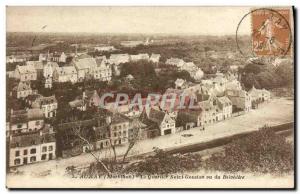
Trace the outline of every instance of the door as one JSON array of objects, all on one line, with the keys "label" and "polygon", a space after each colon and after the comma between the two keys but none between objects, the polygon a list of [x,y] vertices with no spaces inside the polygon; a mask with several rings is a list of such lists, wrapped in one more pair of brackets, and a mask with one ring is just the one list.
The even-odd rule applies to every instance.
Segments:
[{"label": "door", "polygon": [[53,158],[53,154],[51,152],[49,155],[49,160],[52,160]]},{"label": "door", "polygon": [[168,130],[164,130],[164,135],[172,134],[171,133],[171,129],[166,129]]},{"label": "door", "polygon": [[24,158],[23,159],[23,164],[26,165],[28,163],[27,158],[28,157]]}]

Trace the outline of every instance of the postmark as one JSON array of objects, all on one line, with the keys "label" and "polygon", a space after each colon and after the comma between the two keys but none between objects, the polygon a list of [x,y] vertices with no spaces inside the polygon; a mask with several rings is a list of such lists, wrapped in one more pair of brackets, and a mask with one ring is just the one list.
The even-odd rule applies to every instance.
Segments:
[{"label": "postmark", "polygon": [[291,53],[290,46],[291,41],[290,18],[290,9],[262,9],[251,12],[252,32],[252,48],[254,53],[258,56],[278,56],[287,55]]},{"label": "postmark", "polygon": [[[293,36],[292,31],[292,23],[291,19],[292,15],[292,10],[289,8],[259,8],[257,9],[253,9],[249,12],[244,15],[241,19],[237,26],[236,33],[236,41],[237,47],[239,51],[243,56],[247,57],[261,57],[265,56],[269,57],[276,56],[282,56],[291,55],[292,51],[291,50],[293,40],[292,39]],[[240,37],[239,31],[241,27],[249,18],[251,23],[251,44],[249,41],[250,50],[242,48],[242,41]]]}]

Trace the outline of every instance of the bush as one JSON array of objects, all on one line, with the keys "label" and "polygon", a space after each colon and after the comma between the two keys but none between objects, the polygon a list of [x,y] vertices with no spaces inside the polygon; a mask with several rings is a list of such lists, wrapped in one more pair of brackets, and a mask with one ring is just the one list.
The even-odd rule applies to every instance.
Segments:
[{"label": "bush", "polygon": [[216,170],[230,172],[236,172],[240,171],[247,172],[266,173],[277,174],[282,174],[291,172],[294,168],[293,159],[294,161],[293,146],[285,141],[285,137],[278,135],[274,132],[268,129],[261,129],[260,131],[256,132],[249,136],[235,141],[225,147],[225,156],[214,156],[204,162],[206,167],[211,170]]},{"label": "bush", "polygon": [[156,152],[155,156],[148,157],[148,158],[143,161],[134,164],[129,166],[126,170],[127,172],[131,172],[139,174],[166,174],[182,172],[192,170],[198,169],[201,165],[201,156],[197,154],[189,154],[181,155],[179,154],[175,155],[169,154],[163,151],[163,150],[158,149],[154,151]]}]

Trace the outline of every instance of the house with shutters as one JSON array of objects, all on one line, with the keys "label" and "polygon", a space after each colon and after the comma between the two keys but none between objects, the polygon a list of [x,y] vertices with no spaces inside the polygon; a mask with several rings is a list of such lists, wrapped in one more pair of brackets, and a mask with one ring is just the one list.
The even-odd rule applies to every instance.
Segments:
[{"label": "house with shutters", "polygon": [[59,54],[60,53],[55,52],[52,57],[52,61],[55,62],[66,63],[67,57],[67,55],[63,52]]},{"label": "house with shutters", "polygon": [[31,63],[30,65],[26,65],[22,66],[18,65],[17,66],[14,73],[14,77],[22,82],[34,80],[37,80],[37,72],[35,68]]},{"label": "house with shutters", "polygon": [[219,117],[221,117],[221,115],[217,113],[219,113],[219,109],[218,109],[216,100],[209,99],[204,101],[198,102],[198,104],[202,111],[201,118],[200,120],[199,118],[198,126],[203,126],[212,124],[218,121]]},{"label": "house with shutters", "polygon": [[37,75],[37,79],[41,79],[43,76],[43,62],[37,61],[26,61],[26,66],[34,67],[34,68],[36,71]]},{"label": "house with shutters", "polygon": [[129,118],[122,114],[116,113],[112,113],[111,115],[107,116],[107,122],[109,126],[110,138],[111,144],[115,145],[119,145],[128,143],[128,139],[130,124],[131,120]]},{"label": "house with shutters", "polygon": [[31,82],[19,82],[17,86],[13,88],[13,93],[15,97],[19,99],[20,98],[24,98],[30,95],[37,93],[37,91],[32,89],[30,83]]},{"label": "house with shutters", "polygon": [[76,83],[78,80],[77,75],[77,71],[74,66],[64,66],[66,67],[61,67],[55,68],[54,72],[53,73],[53,81],[56,82],[62,82],[60,83],[67,82]]},{"label": "house with shutters", "polygon": [[24,165],[37,162],[50,160],[55,159],[56,155],[56,143],[55,134],[52,127],[48,124],[44,124],[44,118],[43,113],[41,109],[27,109],[29,110],[13,111],[11,114],[10,122],[9,143],[9,166],[12,167],[17,166]]},{"label": "house with shutters", "polygon": [[56,116],[56,112],[58,107],[58,104],[56,99],[54,95],[47,97],[46,97],[39,95],[39,97],[32,103],[32,107],[34,108],[38,108],[42,110],[45,118],[51,118]]},{"label": "house with shutters", "polygon": [[107,61],[105,56],[103,57],[98,57],[95,59],[97,64],[93,71],[93,78],[97,80],[104,81],[110,81],[112,76],[112,71],[111,66]]},{"label": "house with shutters", "polygon": [[257,89],[253,86],[248,92],[251,97],[251,99],[252,107],[254,108],[258,107],[258,104],[265,102],[270,100],[271,96],[271,93],[265,89]]},{"label": "house with shutters", "polygon": [[53,78],[53,76],[55,69],[59,68],[58,64],[55,62],[47,62],[43,67],[43,76],[45,80],[45,88],[52,88]]},{"label": "house with shutters", "polygon": [[78,81],[81,82],[85,80],[85,79],[89,79],[94,77],[94,75],[93,75],[97,66],[97,64],[95,58],[90,57],[86,57],[82,58],[79,56],[77,59],[76,57],[74,61],[73,61],[75,69],[76,67],[78,77]]},{"label": "house with shutters", "polygon": [[244,90],[226,90],[225,93],[225,95],[229,98],[232,103],[233,108],[233,112],[243,111],[248,112],[250,111],[252,106],[251,101],[251,95],[247,92]]},{"label": "house with shutters", "polygon": [[224,120],[231,117],[232,115],[232,103],[228,97],[227,96],[223,96],[221,97],[217,97],[217,104],[219,108],[222,112],[222,120]]}]

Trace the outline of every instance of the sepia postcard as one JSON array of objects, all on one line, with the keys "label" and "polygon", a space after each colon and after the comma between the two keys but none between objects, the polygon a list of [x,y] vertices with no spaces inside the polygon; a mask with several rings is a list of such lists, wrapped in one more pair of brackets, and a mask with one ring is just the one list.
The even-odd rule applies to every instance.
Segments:
[{"label": "sepia postcard", "polygon": [[10,189],[25,188],[73,188],[120,189],[124,188],[139,189],[153,188],[210,189],[249,189],[253,188],[268,189],[295,189],[295,140],[294,136],[295,116],[294,32],[294,7],[196,7],[166,7],[42,6],[6,6],[6,187]]}]

